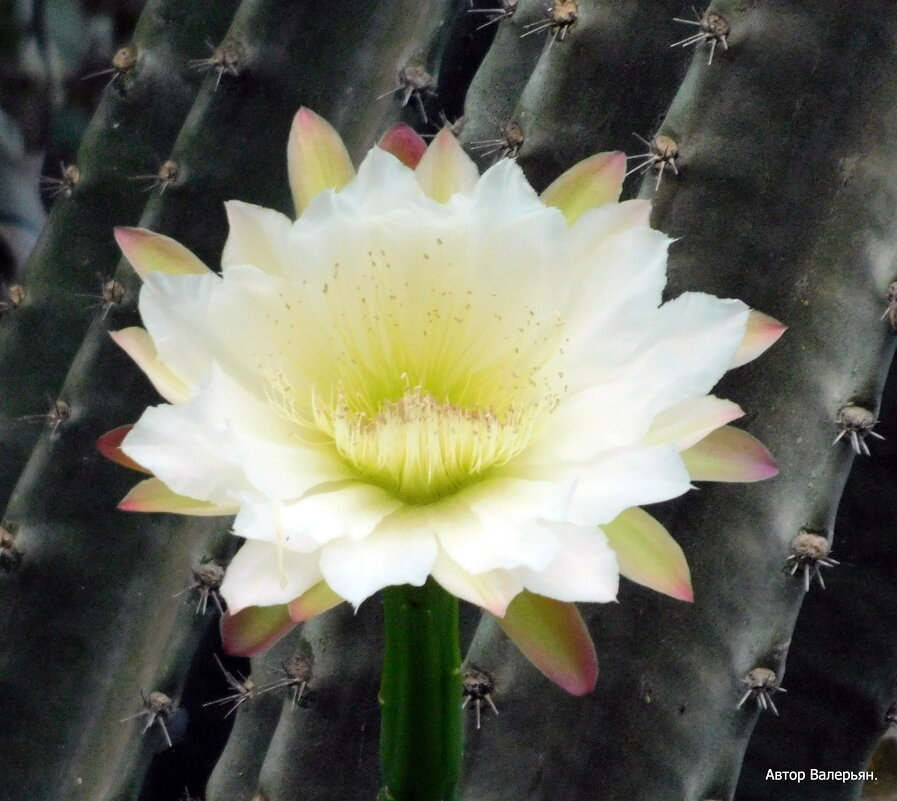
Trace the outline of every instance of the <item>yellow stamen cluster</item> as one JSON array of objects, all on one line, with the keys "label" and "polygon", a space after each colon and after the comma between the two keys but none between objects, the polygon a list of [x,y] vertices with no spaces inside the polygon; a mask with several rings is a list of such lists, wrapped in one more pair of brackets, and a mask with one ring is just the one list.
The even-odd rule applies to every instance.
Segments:
[{"label": "yellow stamen cluster", "polygon": [[334,407],[318,404],[315,409],[318,428],[330,432],[340,454],[355,466],[365,479],[389,489],[409,503],[426,503],[456,491],[480,478],[489,468],[506,463],[526,446],[538,416],[538,406],[511,409],[500,418],[489,409],[465,408],[448,401],[442,402],[418,387],[408,389],[400,399],[385,401],[374,417],[352,411],[343,400]]}]

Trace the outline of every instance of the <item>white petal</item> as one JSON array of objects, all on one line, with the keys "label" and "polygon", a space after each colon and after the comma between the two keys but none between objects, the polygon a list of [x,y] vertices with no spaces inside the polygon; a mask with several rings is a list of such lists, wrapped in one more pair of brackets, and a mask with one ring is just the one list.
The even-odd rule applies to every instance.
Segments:
[{"label": "white petal", "polygon": [[431,523],[446,554],[464,570],[477,575],[495,569],[509,569],[524,565],[541,570],[556,556],[558,545],[552,531],[536,522],[538,517],[563,513],[558,488],[546,483],[499,477],[481,482],[455,495],[427,507]]},{"label": "white petal", "polygon": [[279,212],[239,201],[232,200],[225,203],[230,229],[221,259],[223,272],[233,265],[253,265],[263,272],[275,275],[285,275],[287,271],[286,265],[289,261],[288,238],[292,223],[289,218]]},{"label": "white petal", "polygon": [[206,392],[201,391],[188,403],[176,406],[165,405],[148,408],[122,443],[122,451],[157,476],[175,493],[220,504],[227,504],[233,501],[233,491],[247,491],[249,487],[242,470],[233,458],[226,431],[211,420],[209,406],[213,401]]},{"label": "white petal", "polygon": [[603,532],[595,527],[583,527],[558,523],[550,525],[560,544],[559,553],[548,567],[540,572],[521,567],[515,571],[527,589],[532,592],[562,601],[597,602],[607,602],[616,599],[619,581],[619,572],[616,557]]},{"label": "white petal", "polygon": [[557,409],[546,418],[544,426],[523,458],[528,463],[549,464],[561,461],[581,461],[593,458],[603,450],[637,443],[646,435],[657,414],[681,402],[705,395],[724,373],[743,336],[749,309],[739,301],[728,301],[697,293],[688,293],[661,307],[641,328],[638,339],[612,344],[610,334],[595,345],[594,358],[589,359],[583,346],[577,356],[578,362],[567,369],[573,384],[587,387],[562,400]]},{"label": "white petal", "polygon": [[227,569],[220,591],[228,603],[229,611],[233,614],[248,606],[267,606],[288,603],[299,596],[322,579],[318,553],[302,554],[280,549],[271,544],[249,540],[245,543],[234,557]]},{"label": "white petal", "polygon": [[659,413],[652,422],[651,427],[643,440],[645,444],[668,442],[674,443],[680,451],[687,449],[718,428],[744,415],[743,410],[733,402],[709,395],[683,401]]},{"label": "white petal", "polygon": [[436,539],[428,528],[424,517],[417,509],[404,509],[390,516],[369,536],[360,540],[341,538],[330,542],[322,548],[320,565],[324,578],[333,591],[357,606],[374,592],[387,586],[406,584],[421,586],[431,571],[438,549]]},{"label": "white petal", "polygon": [[323,544],[339,537],[347,537],[354,540],[362,539],[370,535],[385,518],[404,504],[382,488],[359,482],[346,482],[338,485],[326,485],[317,490],[310,492],[297,502],[284,506],[281,519],[286,529],[307,532],[308,536],[318,543]]},{"label": "white petal", "polygon": [[[521,217],[533,214],[538,214],[548,209],[542,202],[535,191],[526,179],[521,169],[513,159],[503,159],[483,173],[473,193],[475,204],[484,211],[488,211],[490,225],[497,225],[515,221]],[[551,209],[552,213],[564,217],[555,209]]]},{"label": "white petal", "polygon": [[334,214],[345,213],[380,215],[390,210],[416,202],[424,202],[426,197],[412,170],[405,166],[394,156],[379,148],[373,147],[360,166],[356,177],[338,192],[326,190],[314,198],[300,217],[301,224],[314,224],[324,222]]},{"label": "white petal", "polygon": [[[612,214],[602,208],[586,214],[573,228],[568,256],[572,265],[569,278],[570,304],[565,314],[570,342],[568,353],[572,365],[567,371],[571,388],[575,390],[592,381],[592,370],[600,371],[626,362],[651,342],[652,329],[666,281],[667,250],[671,240],[660,232],[645,228],[630,228],[611,236],[591,237],[585,225],[593,215]],[[581,376],[577,362],[581,362],[585,377]]]},{"label": "white petal", "polygon": [[610,521],[626,508],[658,502],[679,496],[691,488],[689,475],[674,445],[662,444],[633,447],[602,455],[590,463],[574,465],[577,482],[572,494],[569,508],[563,520],[581,526],[593,526]]},{"label": "white petal", "polygon": [[275,497],[298,498],[311,487],[330,481],[344,480],[350,475],[344,464],[323,446],[308,445],[293,436],[293,428],[219,369],[213,366],[211,374],[188,403],[178,406],[162,406],[148,409],[124,442],[122,450],[160,478],[175,492],[202,500],[228,504],[240,493],[260,492]]},{"label": "white petal", "polygon": [[646,357],[641,361],[643,366],[663,370],[669,385],[656,407],[658,411],[688,398],[707,394],[727,370],[744,337],[750,309],[740,300],[722,299],[703,293],[688,292],[663,305],[659,313],[659,326],[655,329],[656,345],[648,350]]},{"label": "white petal", "polygon": [[475,575],[465,570],[447,556],[444,552],[440,552],[432,569],[432,576],[442,587],[455,596],[481,607],[499,617],[503,617],[510,602],[523,588],[523,584],[514,571],[502,570],[494,570]]},{"label": "white petal", "polygon": [[207,310],[214,294],[221,287],[221,277],[211,272],[199,275],[170,275],[159,272],[146,274],[139,300],[139,310],[144,324],[154,343],[160,360],[190,385],[197,385],[209,372],[214,344],[205,325]]}]

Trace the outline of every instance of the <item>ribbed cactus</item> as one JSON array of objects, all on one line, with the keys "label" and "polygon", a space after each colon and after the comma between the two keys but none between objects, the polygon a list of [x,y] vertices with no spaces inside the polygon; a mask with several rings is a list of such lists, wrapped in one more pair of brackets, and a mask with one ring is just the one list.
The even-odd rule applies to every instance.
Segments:
[{"label": "ribbed cactus", "polygon": [[[697,290],[740,299],[790,326],[783,340],[760,360],[727,375],[719,391],[750,412],[745,426],[775,454],[780,475],[762,484],[712,484],[651,510],[681,544],[691,567],[696,602],[688,604],[624,583],[617,604],[581,606],[598,649],[602,672],[593,695],[569,697],[528,664],[490,616],[462,608],[464,664],[489,673],[495,684],[478,730],[471,710],[459,799],[761,800],[858,798],[863,781],[809,781],[809,770],[862,771],[897,705],[897,653],[894,649],[892,455],[894,315],[882,317],[897,270],[897,179],[893,151],[897,122],[893,56],[897,11],[889,2],[750,3],[720,0],[698,21],[683,3],[537,0],[394,0],[376,3],[263,0],[150,1],[78,154],[79,181],[59,196],[29,264],[22,296],[0,307],[0,644],[0,801],[172,801],[183,793],[216,801],[372,800],[379,790],[377,693],[383,648],[381,599],[335,609],[301,626],[262,656],[218,663],[216,598],[195,611],[216,580],[190,577],[211,559],[224,565],[237,546],[226,519],[124,514],[115,507],[135,481],[93,447],[99,435],[136,419],[158,397],[107,334],[137,323],[137,278],[114,244],[112,227],[140,225],[179,240],[210,265],[218,264],[227,229],[223,200],[237,199],[292,213],[284,152],[291,118],[304,105],[333,122],[356,162],[399,117],[426,135],[456,121],[462,142],[484,167],[500,157],[515,157],[538,191],[578,160],[604,150],[644,153],[645,175],[630,177],[627,192],[654,201],[652,225],[677,239],[670,252],[669,292]],[[801,531],[825,538],[816,554],[792,550]],[[767,770],[808,772],[805,782],[767,780]],[[693,53],[669,46],[695,33]],[[827,547],[837,567],[819,565]]]}]

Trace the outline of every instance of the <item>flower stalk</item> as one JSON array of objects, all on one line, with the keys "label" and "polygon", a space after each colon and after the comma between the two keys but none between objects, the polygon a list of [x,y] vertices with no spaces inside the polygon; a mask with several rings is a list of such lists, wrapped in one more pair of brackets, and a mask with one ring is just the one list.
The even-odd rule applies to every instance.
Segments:
[{"label": "flower stalk", "polygon": [[463,748],[461,661],[458,627],[458,600],[430,579],[421,587],[406,585],[386,588],[383,593],[385,624],[385,649],[380,692],[381,715],[380,758],[383,781],[378,801],[450,801],[455,798],[455,787],[460,775]]}]

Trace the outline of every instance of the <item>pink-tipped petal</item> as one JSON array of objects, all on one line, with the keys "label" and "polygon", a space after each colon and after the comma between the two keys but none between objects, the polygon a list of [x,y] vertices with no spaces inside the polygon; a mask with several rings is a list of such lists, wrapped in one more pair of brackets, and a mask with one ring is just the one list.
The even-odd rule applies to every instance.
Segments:
[{"label": "pink-tipped petal", "polygon": [[96,443],[96,447],[105,457],[122,466],[151,475],[151,472],[126,455],[120,447],[123,440],[132,429],[134,425],[124,425],[110,431],[100,437]]},{"label": "pink-tipped petal", "polygon": [[327,189],[340,189],[354,177],[355,171],[347,150],[339,134],[327,121],[307,108],[301,108],[294,118],[288,141],[288,175],[297,216],[301,214],[315,196]]},{"label": "pink-tipped petal", "polygon": [[119,510],[131,512],[168,513],[196,516],[224,516],[233,515],[238,511],[237,507],[224,507],[208,502],[191,498],[173,493],[159,478],[150,478],[136,484],[118,505]]},{"label": "pink-tipped petal", "polygon": [[621,152],[610,152],[597,154],[579,162],[561,175],[542,192],[541,199],[545,205],[560,208],[569,224],[575,222],[582,214],[591,209],[605,204],[616,202],[619,198],[626,166],[626,156]]},{"label": "pink-tipped petal", "polygon": [[634,507],[624,511],[610,523],[601,526],[617,556],[621,575],[637,583],[674,598],[689,602],[694,601],[689,568],[681,548],[662,525],[650,515],[639,508]]},{"label": "pink-tipped petal", "polygon": [[121,250],[136,272],[142,277],[153,272],[174,275],[204,274],[210,271],[208,267],[188,249],[173,239],[146,229],[129,227],[116,227],[114,231],[115,238]]},{"label": "pink-tipped petal", "polygon": [[751,310],[748,320],[743,340],[730,365],[730,369],[744,365],[761,355],[779,339],[787,329],[785,325],[770,316],[756,310]]},{"label": "pink-tipped petal", "polygon": [[312,587],[299,597],[292,601],[287,605],[289,617],[295,623],[304,622],[344,602],[343,598],[335,593],[326,583],[322,581]]},{"label": "pink-tipped petal", "polygon": [[698,443],[680,454],[692,480],[702,481],[753,482],[771,478],[779,472],[771,454],[761,442],[743,430],[730,426],[725,426],[713,432]]},{"label": "pink-tipped petal", "polygon": [[381,139],[378,144],[379,147],[397,158],[407,167],[415,169],[428,148],[425,140],[406,124],[400,123],[391,128]]},{"label": "pink-tipped petal", "polygon": [[234,614],[227,612],[221,617],[220,626],[222,646],[225,652],[230,655],[250,657],[264,652],[292,630],[297,625],[290,618],[285,604],[270,606],[253,606],[247,607]]},{"label": "pink-tipped petal", "polygon": [[594,644],[578,609],[573,603],[559,601],[524,590],[514,598],[503,618],[497,618],[498,623],[527,659],[549,679],[572,695],[581,696],[593,691],[598,675],[598,662]]},{"label": "pink-tipped petal", "polygon": [[159,360],[154,342],[146,330],[139,327],[131,327],[109,333],[114,342],[127,353],[145,374],[162,397],[171,403],[185,403],[190,397],[190,391],[186,383],[169,368]]},{"label": "pink-tipped petal", "polygon": [[683,401],[657,414],[643,440],[647,444],[674,442],[681,451],[694,445],[713,431],[743,416],[743,410],[733,402],[710,395],[705,395]]},{"label": "pink-tipped petal", "polygon": [[457,139],[448,127],[444,127],[435,137],[417,166],[416,173],[417,178],[427,195],[441,203],[446,203],[454,194],[461,193],[470,194],[479,179],[479,172],[474,162],[464,151]]}]

